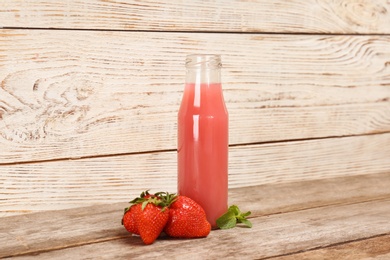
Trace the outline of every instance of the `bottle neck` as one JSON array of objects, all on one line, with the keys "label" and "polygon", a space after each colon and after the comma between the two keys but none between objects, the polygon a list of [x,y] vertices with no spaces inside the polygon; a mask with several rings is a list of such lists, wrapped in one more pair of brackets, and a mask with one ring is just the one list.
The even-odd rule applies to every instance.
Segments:
[{"label": "bottle neck", "polygon": [[216,84],[220,84],[221,80],[221,59],[219,55],[195,54],[196,55],[188,55],[186,58],[186,84],[200,84],[205,85]]},{"label": "bottle neck", "polygon": [[220,84],[221,82],[221,73],[220,69],[197,68],[195,68],[187,69],[186,72],[186,83],[189,84],[201,85]]}]

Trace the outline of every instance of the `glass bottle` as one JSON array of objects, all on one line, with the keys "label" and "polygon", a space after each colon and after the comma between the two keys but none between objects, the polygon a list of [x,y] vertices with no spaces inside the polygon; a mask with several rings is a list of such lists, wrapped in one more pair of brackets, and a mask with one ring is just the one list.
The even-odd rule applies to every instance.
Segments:
[{"label": "glass bottle", "polygon": [[185,88],[178,116],[178,193],[191,198],[201,205],[205,211],[212,228],[216,228],[216,219],[227,211],[228,201],[228,114],[223,97],[221,79],[221,59],[219,55],[188,55],[186,58],[186,81]]}]

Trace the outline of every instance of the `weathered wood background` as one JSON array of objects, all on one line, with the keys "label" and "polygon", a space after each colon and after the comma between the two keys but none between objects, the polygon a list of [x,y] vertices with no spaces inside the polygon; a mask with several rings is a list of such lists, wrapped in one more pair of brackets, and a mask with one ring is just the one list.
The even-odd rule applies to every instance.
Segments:
[{"label": "weathered wood background", "polygon": [[386,0],[343,0],[321,1],[317,0],[189,1],[110,1],[86,0],[50,1],[2,0],[0,7],[0,217],[44,210],[71,208],[93,204],[127,201],[144,189],[176,191],[176,117],[183,89],[185,55],[192,53],[217,53],[222,54],[224,93],[230,116],[230,162],[229,187],[244,187],[262,184],[390,172],[390,2]]}]

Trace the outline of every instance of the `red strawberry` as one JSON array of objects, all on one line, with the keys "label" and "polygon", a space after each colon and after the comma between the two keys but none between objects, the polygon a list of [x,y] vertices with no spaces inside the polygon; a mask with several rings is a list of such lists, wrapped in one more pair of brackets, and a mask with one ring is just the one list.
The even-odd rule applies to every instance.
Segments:
[{"label": "red strawberry", "polygon": [[147,192],[149,191],[146,191],[141,193],[140,197],[133,199],[130,203],[134,204],[133,205],[129,207],[125,208],[124,214],[122,219],[122,223],[128,232],[139,235],[139,232],[137,227],[136,222],[137,217],[134,215],[138,214],[141,210],[141,203],[155,195],[152,195]]},{"label": "red strawberry", "polygon": [[139,232],[136,223],[136,217],[137,213],[139,216],[139,212],[141,212],[141,204],[135,204],[130,207],[125,209],[125,211],[124,215],[122,219],[122,223],[128,232],[139,235]]},{"label": "red strawberry", "polygon": [[155,240],[160,234],[165,226],[168,220],[169,216],[169,208],[167,208],[165,202],[159,197],[155,195],[149,194],[146,190],[146,192],[141,193],[141,196],[131,201],[133,205],[125,209],[124,215],[122,219],[122,223],[128,231],[135,234],[139,234],[141,238],[145,244],[152,244]]},{"label": "red strawberry", "polygon": [[172,237],[185,238],[189,238],[206,237],[210,233],[211,227],[210,223],[207,221],[205,212],[201,206],[191,199],[185,196],[178,196],[175,200],[170,206],[169,215],[169,219],[164,229],[165,233]]},{"label": "red strawberry", "polygon": [[138,221],[136,222],[138,231],[142,239],[145,244],[152,244],[157,238],[163,230],[168,220],[169,216],[169,209],[165,207],[157,206],[152,203],[148,203],[138,216]]}]

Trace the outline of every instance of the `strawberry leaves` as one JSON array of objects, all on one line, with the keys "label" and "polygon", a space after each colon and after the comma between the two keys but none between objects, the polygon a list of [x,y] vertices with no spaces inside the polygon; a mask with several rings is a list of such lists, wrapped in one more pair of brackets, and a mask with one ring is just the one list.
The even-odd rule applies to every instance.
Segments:
[{"label": "strawberry leaves", "polygon": [[250,228],[252,227],[252,224],[246,217],[250,215],[252,213],[249,211],[244,213],[240,211],[240,209],[235,205],[233,205],[229,207],[228,211],[219,218],[218,218],[216,222],[218,227],[221,229],[229,229],[235,227],[237,223],[241,223]]},{"label": "strawberry leaves", "polygon": [[[167,192],[161,192],[153,194],[149,194],[149,190],[146,190],[141,193],[139,197],[137,197],[131,201],[129,203],[133,205],[137,204],[141,204],[142,206],[142,210],[144,210],[146,206],[150,203],[156,206],[157,206],[161,207],[163,212],[172,203],[176,200],[177,196],[176,194],[171,194]],[[131,208],[129,207],[125,209],[125,213]]]}]

